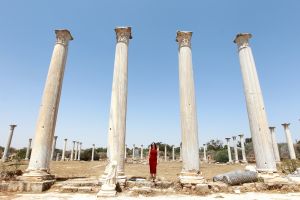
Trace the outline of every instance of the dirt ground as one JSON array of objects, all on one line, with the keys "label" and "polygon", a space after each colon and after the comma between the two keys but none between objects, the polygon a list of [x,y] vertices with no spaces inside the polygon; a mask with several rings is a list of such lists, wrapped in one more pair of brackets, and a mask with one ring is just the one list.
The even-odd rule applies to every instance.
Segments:
[{"label": "dirt ground", "polygon": [[[103,173],[106,165],[106,161],[63,161],[52,161],[50,165],[51,173],[58,178],[64,178],[87,177],[97,177]],[[217,164],[213,164],[201,163],[201,170],[202,174],[206,179],[211,180],[213,176],[218,174],[227,172],[235,170],[244,169],[245,166],[240,164],[229,165]],[[166,162],[162,161],[158,164],[157,172],[158,177],[166,178],[164,179],[173,181],[176,180],[178,175],[181,171],[182,163],[177,161],[173,162],[172,161]],[[126,163],[125,168],[125,172],[128,178],[135,176],[148,177],[149,173],[149,168],[148,164],[136,164]],[[11,163],[6,163],[4,164],[0,164],[0,171],[10,169],[14,169],[17,167]],[[28,162],[23,160],[17,168],[23,171],[27,168]]]}]

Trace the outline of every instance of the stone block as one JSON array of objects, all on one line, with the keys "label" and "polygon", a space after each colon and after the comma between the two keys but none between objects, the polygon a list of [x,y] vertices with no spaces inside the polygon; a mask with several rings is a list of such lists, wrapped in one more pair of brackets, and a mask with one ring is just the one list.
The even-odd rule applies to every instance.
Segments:
[{"label": "stone block", "polygon": [[61,188],[61,192],[71,193],[76,192],[78,191],[78,187],[72,186],[64,186]]},{"label": "stone block", "polygon": [[78,188],[78,192],[85,193],[89,193],[93,192],[93,188],[91,187],[86,186],[84,187],[80,187]]},{"label": "stone block", "polygon": [[210,192],[209,188],[207,184],[196,184],[195,188],[195,192],[198,194],[206,194],[210,193]]},{"label": "stone block", "polygon": [[256,182],[258,183],[255,183],[255,187],[257,191],[264,191],[268,189],[268,186],[264,183],[260,182]]}]

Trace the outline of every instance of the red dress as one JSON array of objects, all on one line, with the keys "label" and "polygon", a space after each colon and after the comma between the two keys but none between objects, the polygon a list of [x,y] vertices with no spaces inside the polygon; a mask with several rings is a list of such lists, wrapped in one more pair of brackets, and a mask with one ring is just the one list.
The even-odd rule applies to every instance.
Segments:
[{"label": "red dress", "polygon": [[149,162],[150,168],[150,174],[156,174],[157,160],[157,150],[153,148],[153,149],[150,150]]}]

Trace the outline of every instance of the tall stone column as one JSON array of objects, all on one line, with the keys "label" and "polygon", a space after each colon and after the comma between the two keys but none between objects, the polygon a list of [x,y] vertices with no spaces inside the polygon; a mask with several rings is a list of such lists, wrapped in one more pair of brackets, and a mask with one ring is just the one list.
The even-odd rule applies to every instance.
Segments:
[{"label": "tall stone column", "polygon": [[182,145],[182,156],[183,164],[180,178],[181,182],[190,181],[193,179],[204,179],[197,175],[200,171],[199,154],[198,133],[198,129],[196,107],[196,102],[194,82],[193,73],[192,56],[191,43],[192,32],[182,31],[177,31],[176,41],[178,44],[179,68],[179,82],[180,104],[181,131]]},{"label": "tall stone column", "polygon": [[182,143],[180,143],[180,161],[182,161]]},{"label": "tall stone column", "polygon": [[8,139],[4,150],[2,158],[2,162],[6,162],[8,158],[9,151],[11,143],[14,130],[17,125],[10,125],[10,130]]},{"label": "tall stone column", "polygon": [[71,141],[73,142],[73,146],[72,147],[70,160],[73,161],[74,159],[75,143],[77,141]]},{"label": "tall stone column", "polygon": [[26,152],[25,160],[29,160],[30,150],[31,148],[32,138],[29,138],[28,146]]},{"label": "tall stone column", "polygon": [[172,149],[172,160],[175,161],[175,146],[173,144]]},{"label": "tall stone column", "polygon": [[275,160],[278,164],[279,163],[281,162],[280,157],[278,146],[278,145],[275,132],[275,127],[269,127],[270,132],[271,136],[273,149]]},{"label": "tall stone column", "polygon": [[143,159],[143,145],[141,145],[141,153],[140,158]]},{"label": "tall stone column", "polygon": [[167,145],[165,145],[164,150],[164,160],[167,161]]},{"label": "tall stone column", "polygon": [[225,138],[227,142],[228,157],[229,161],[227,162],[232,163],[231,149],[230,144],[230,139],[232,138]]},{"label": "tall stone column", "polygon": [[53,160],[54,159],[54,155],[56,147],[56,144],[58,136],[54,136],[54,139],[52,143],[51,152],[51,156],[50,160]]},{"label": "tall stone column", "polygon": [[239,135],[240,139],[242,154],[242,161],[243,163],[247,163],[246,155],[244,141],[244,135],[242,134]]},{"label": "tall stone column", "polygon": [[286,136],[287,143],[290,156],[290,159],[296,159],[296,155],[295,152],[292,138],[291,133],[289,127],[290,123],[285,123],[281,125],[285,128],[284,129]]},{"label": "tall stone column", "polygon": [[127,93],[128,65],[128,50],[129,40],[132,38],[131,33],[131,27],[115,27],[116,37],[116,44],[115,55],[114,68],[112,88],[111,101],[110,113],[109,120],[109,130],[108,134],[109,140],[109,144],[110,160],[116,160],[117,162],[118,179],[125,179],[124,165],[125,157],[125,151],[126,125],[127,99]]},{"label": "tall stone column", "polygon": [[66,157],[65,159],[66,148],[67,144],[67,139],[64,139],[64,145],[62,155],[61,161],[65,161]]},{"label": "tall stone column", "polygon": [[236,136],[234,136],[232,137],[233,141],[234,149],[235,159],[235,163],[239,163],[238,155],[238,151],[237,146]]},{"label": "tall stone column", "polygon": [[49,173],[49,164],[51,152],[51,147],[53,140],[58,110],[62,87],[65,66],[67,58],[68,46],[69,41],[73,39],[69,31],[67,30],[56,30],[56,44],[55,44],[50,64],[41,104],[38,118],[37,123],[35,136],[32,149],[32,154],[30,160],[29,165],[26,171],[22,176],[39,177],[49,177],[53,178]]},{"label": "tall stone column", "polygon": [[135,144],[133,144],[132,153],[132,159],[135,159]]},{"label": "tall stone column", "polygon": [[95,144],[93,144],[92,147],[92,152],[91,161],[94,161],[94,154],[95,148]]},{"label": "tall stone column", "polygon": [[59,161],[60,155],[60,153],[57,153],[56,156],[56,161]]},{"label": "tall stone column", "polygon": [[79,143],[80,142],[76,141],[76,145],[75,154],[75,159],[73,160],[78,160],[78,155]]},{"label": "tall stone column", "polygon": [[79,162],[81,159],[80,160],[81,152],[82,142],[79,143],[78,157]]},{"label": "tall stone column", "polygon": [[250,128],[253,144],[256,162],[256,167],[259,172],[277,172],[276,163],[273,154],[273,150],[272,146],[271,139],[269,132],[267,117],[263,100],[262,92],[260,86],[255,64],[251,49],[249,45],[249,39],[253,36],[248,33],[241,33],[236,36],[234,41],[238,47],[238,51],[244,86],[244,91],[246,99],[247,108]]},{"label": "tall stone column", "polygon": [[206,144],[203,144],[203,161],[206,162],[207,162],[206,148]]}]

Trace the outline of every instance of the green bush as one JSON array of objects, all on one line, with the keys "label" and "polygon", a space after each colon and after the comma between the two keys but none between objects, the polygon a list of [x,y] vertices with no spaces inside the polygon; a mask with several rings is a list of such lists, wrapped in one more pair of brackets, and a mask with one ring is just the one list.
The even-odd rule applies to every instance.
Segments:
[{"label": "green bush", "polygon": [[228,153],[226,149],[221,150],[217,151],[215,157],[215,161],[218,162],[225,163],[229,161],[228,157]]}]

